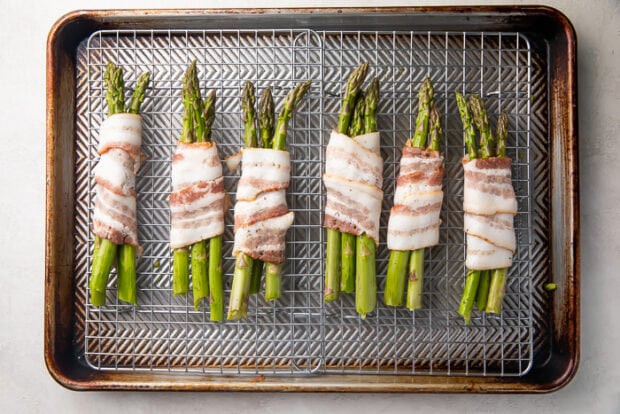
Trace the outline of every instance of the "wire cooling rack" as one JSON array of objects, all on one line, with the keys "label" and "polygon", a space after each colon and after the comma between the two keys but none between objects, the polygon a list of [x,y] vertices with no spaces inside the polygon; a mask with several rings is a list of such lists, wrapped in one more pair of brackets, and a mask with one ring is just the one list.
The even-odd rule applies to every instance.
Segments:
[{"label": "wire cooling rack", "polygon": [[[535,59],[527,37],[518,33],[332,31],[284,30],[98,31],[80,45],[77,58],[77,78],[75,266],[76,351],[85,364],[97,369],[222,374],[298,375],[340,373],[520,376],[531,368],[536,350],[544,346],[545,311],[538,287],[546,277],[548,252],[547,157],[546,91],[543,64]],[[287,141],[293,165],[287,203],[296,216],[289,234],[281,300],[267,304],[260,295],[251,296],[249,319],[240,322],[210,323],[208,309],[194,310],[191,294],[174,298],[171,287],[171,253],[168,242],[170,218],[167,199],[170,192],[170,159],[181,129],[182,106],[180,93],[183,73],[193,59],[197,60],[202,90],[215,89],[218,95],[214,135],[222,158],[237,152],[242,145],[240,97],[244,81],[251,80],[259,90],[271,85],[277,105],[294,84],[312,78],[313,85],[294,116]],[[370,75],[380,77],[381,89],[378,124],[381,132],[385,195],[381,219],[381,238],[384,242],[402,145],[413,133],[419,86],[428,75],[435,85],[435,100],[443,115],[446,168],[440,244],[425,251],[424,309],[413,312],[382,305],[388,251],[383,241],[378,248],[378,309],[362,321],[355,311],[353,295],[343,294],[338,302],[322,303],[325,233],[321,225],[324,196],[321,179],[328,135],[337,122],[342,88],[351,70],[364,60],[371,64]],[[462,228],[462,128],[453,96],[455,90],[484,96],[493,125],[501,109],[508,111],[510,119],[508,154],[513,160],[513,179],[519,207],[515,222],[518,244],[507,285],[502,316],[475,313],[468,327],[456,312],[464,279],[465,240]],[[91,225],[98,132],[106,112],[103,73],[108,60],[124,67],[127,88],[132,88],[141,71],[152,71],[152,82],[143,105],[143,152],[146,157],[137,179],[139,235],[144,252],[138,262],[138,308],[117,302],[115,272],[110,279],[106,307],[96,308],[87,303],[93,239]],[[234,263],[232,254],[232,208],[227,212],[223,247],[225,292],[228,299]],[[225,171],[225,186],[233,199],[239,177]]]}]

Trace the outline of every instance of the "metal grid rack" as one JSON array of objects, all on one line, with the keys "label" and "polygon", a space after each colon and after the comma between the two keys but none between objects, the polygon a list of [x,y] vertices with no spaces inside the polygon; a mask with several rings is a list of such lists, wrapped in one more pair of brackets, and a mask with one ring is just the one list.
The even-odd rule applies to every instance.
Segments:
[{"label": "metal grid rack", "polygon": [[[99,31],[83,42],[78,51],[77,80],[75,273],[76,283],[76,350],[85,363],[100,370],[136,370],[220,374],[306,375],[312,373],[450,374],[512,376],[525,374],[532,365],[537,326],[545,323],[533,288],[544,276],[544,265],[538,264],[547,256],[544,209],[538,208],[549,178],[537,172],[544,167],[547,138],[545,127],[530,112],[545,99],[546,90],[535,81],[543,69],[533,63],[529,40],[520,33],[384,32],[320,32],[296,30]],[[252,80],[259,90],[272,85],[277,105],[295,83],[311,78],[314,84],[295,115],[288,139],[292,162],[292,175],[287,201],[296,218],[289,234],[281,300],[268,304],[258,295],[251,298],[249,320],[211,324],[207,310],[194,311],[191,296],[173,297],[171,289],[171,254],[168,242],[169,223],[170,159],[181,127],[182,109],[180,90],[183,72],[191,60],[197,59],[202,90],[216,89],[218,97],[214,135],[222,158],[236,152],[243,145],[239,98],[244,81]],[[436,101],[443,115],[446,168],[440,244],[426,251],[425,309],[413,312],[381,304],[388,253],[384,242],[378,247],[378,309],[363,321],[356,315],[353,295],[342,294],[339,302],[322,304],[325,235],[321,226],[324,197],[321,180],[326,142],[339,113],[341,89],[351,69],[364,60],[371,63],[371,76],[379,76],[382,90],[378,123],[381,130],[385,196],[381,220],[381,237],[384,241],[402,144],[412,135],[418,88],[427,75],[434,81]],[[510,114],[509,156],[513,159],[513,180],[520,209],[515,221],[518,247],[510,273],[502,316],[476,314],[468,328],[456,312],[464,278],[464,235],[462,229],[462,129],[453,97],[453,90],[484,96],[493,124],[502,108]],[[93,237],[90,228],[94,191],[92,169],[97,163],[96,146],[99,127],[105,115],[103,71],[108,60],[124,67],[127,87],[131,87],[144,69],[153,72],[152,86],[143,105],[144,128],[143,149],[146,159],[137,177],[139,234],[144,253],[138,262],[138,308],[117,302],[114,273],[109,281],[108,305],[99,309],[87,304]],[[234,263],[232,256],[232,206],[224,238],[224,279],[228,298]],[[225,175],[225,187],[234,199],[238,176]]]}]

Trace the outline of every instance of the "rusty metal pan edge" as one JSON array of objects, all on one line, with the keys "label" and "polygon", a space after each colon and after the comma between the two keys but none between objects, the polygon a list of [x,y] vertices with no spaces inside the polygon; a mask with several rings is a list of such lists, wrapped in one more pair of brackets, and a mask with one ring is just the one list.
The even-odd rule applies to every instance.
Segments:
[{"label": "rusty metal pan edge", "polygon": [[[555,391],[569,383],[576,374],[580,356],[580,271],[577,91],[576,33],[568,18],[558,10],[544,6],[493,6],[459,7],[439,7],[245,9],[121,10],[74,11],[62,16],[51,28],[47,41],[46,96],[46,204],[44,338],[44,360],[51,375],[60,385],[73,390],[287,391],[343,392],[542,393]],[[339,14],[344,16],[362,13],[409,14],[471,14],[494,17],[522,17],[533,14],[555,21],[562,29],[555,34],[565,43],[565,59],[559,72],[565,76],[555,92],[562,93],[565,98],[560,104],[550,103],[551,145],[562,147],[565,181],[556,184],[564,196],[562,213],[567,226],[562,243],[566,248],[563,266],[565,274],[564,292],[555,307],[563,312],[554,319],[561,325],[562,349],[558,358],[563,361],[559,371],[537,376],[536,369],[521,378],[497,378],[450,376],[443,377],[431,376],[399,377],[388,376],[336,375],[297,378],[231,377],[153,375],[129,373],[104,373],[91,370],[70,359],[72,302],[70,297],[63,297],[63,293],[72,292],[71,274],[72,252],[62,253],[67,234],[63,234],[63,219],[70,218],[73,193],[72,183],[63,182],[62,174],[72,170],[73,161],[59,155],[67,129],[73,131],[73,126],[66,123],[75,116],[64,106],[75,97],[59,86],[73,76],[59,69],[63,64],[70,67],[73,50],[60,49],[70,26],[75,40],[104,26],[132,23],[139,25],[157,20],[161,22],[172,19],[218,15]],[[565,122],[557,124],[557,117],[562,117]],[[557,136],[562,142],[555,142]]]}]

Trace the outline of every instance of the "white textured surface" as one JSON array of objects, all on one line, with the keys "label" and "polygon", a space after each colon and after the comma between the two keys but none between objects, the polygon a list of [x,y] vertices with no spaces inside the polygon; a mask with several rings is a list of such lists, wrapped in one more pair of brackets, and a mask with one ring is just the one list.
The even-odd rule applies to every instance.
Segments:
[{"label": "white textured surface", "polygon": [[[75,0],[45,2],[5,0],[0,18],[0,39],[3,46],[0,83],[4,104],[0,117],[3,141],[0,157],[0,187],[4,189],[0,202],[1,250],[0,302],[0,412],[61,412],[71,413],[128,412],[168,412],[285,413],[335,412],[342,413],[383,412],[515,412],[581,412],[620,413],[620,318],[620,302],[617,297],[620,287],[620,233],[617,228],[620,217],[620,143],[620,70],[620,4],[615,0],[588,2],[576,0],[544,2],[563,11],[573,23],[578,35],[582,270],[582,347],[580,368],[575,379],[563,389],[553,394],[537,396],[431,395],[258,394],[204,393],[79,393],[68,391],[56,384],[46,371],[43,359],[44,219],[45,173],[45,41],[51,25],[66,12],[84,7],[86,3]],[[414,2],[370,0],[347,1],[303,0],[254,1],[228,0],[226,7],[305,7],[351,5],[359,6],[410,5]],[[173,3],[157,0],[127,1],[88,1],[90,8],[171,7]],[[415,5],[473,4],[482,2],[417,1]],[[175,2],[175,7],[203,7],[206,2],[184,0]]]}]

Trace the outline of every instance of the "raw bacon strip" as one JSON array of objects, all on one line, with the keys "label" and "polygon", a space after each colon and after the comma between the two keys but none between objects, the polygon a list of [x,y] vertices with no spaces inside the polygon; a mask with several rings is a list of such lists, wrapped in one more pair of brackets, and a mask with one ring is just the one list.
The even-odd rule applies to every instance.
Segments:
[{"label": "raw bacon strip", "polygon": [[93,227],[93,233],[116,244],[130,244],[139,249],[137,229],[135,175],[140,167],[140,150],[142,130],[142,117],[135,114],[120,113],[109,116],[101,125],[98,150],[101,157],[94,171],[96,187],[96,196],[94,208]]},{"label": "raw bacon strip", "polygon": [[286,191],[290,177],[290,154],[286,151],[263,148],[245,148],[242,152],[242,174],[239,181],[235,209],[235,241],[233,255],[241,252],[257,260],[276,264],[283,263],[285,259],[285,236],[288,229],[293,223],[294,213],[289,212],[286,202]]},{"label": "raw bacon strip", "polygon": [[388,226],[387,246],[391,250],[411,251],[432,246],[438,243],[439,237],[440,214],[443,197],[442,187],[443,171],[443,158],[438,151],[427,150],[415,147],[404,146],[400,164],[400,171],[394,198],[394,205],[391,210]]},{"label": "raw bacon strip", "polygon": [[290,175],[290,155],[288,151],[283,151],[265,148],[245,148],[242,152],[242,174],[238,183],[237,196],[237,200],[251,201],[256,199],[258,194],[273,191],[284,190],[288,188]]},{"label": "raw bacon strip", "polygon": [[512,265],[512,256],[516,248],[516,239],[513,224],[513,218],[517,211],[517,203],[511,179],[511,159],[507,157],[493,157],[488,158],[469,160],[464,158],[463,163],[465,173],[464,182],[464,228],[467,235],[467,250],[466,267],[475,270],[485,270],[507,268]]},{"label": "raw bacon strip", "polygon": [[355,235],[365,234],[374,239],[378,245],[379,239],[379,223],[383,193],[381,189],[383,181],[382,171],[383,161],[380,155],[379,144],[380,137],[378,132],[369,133],[351,138],[336,131],[332,132],[326,152],[326,169],[323,178],[327,192],[324,225],[329,228]]},{"label": "raw bacon strip", "polygon": [[492,215],[498,213],[507,213],[516,215],[517,211],[517,203],[511,179],[511,159],[507,157],[492,157],[490,158],[481,158],[470,161],[467,157],[463,161],[465,183],[463,205],[464,211],[475,214],[488,215]]},{"label": "raw bacon strip", "polygon": [[233,251],[233,255],[242,252],[256,260],[260,260],[266,262],[279,264],[285,262],[285,236],[288,229],[292,224],[294,220],[294,212],[287,212],[286,214],[275,217],[268,218],[250,225],[239,227],[235,232],[235,238]]},{"label": "raw bacon strip", "polygon": [[179,142],[172,160],[172,192],[170,196],[171,222],[170,241],[173,249],[189,246],[197,242],[223,234],[224,230],[224,217],[225,195],[221,164],[215,143],[211,142],[191,143]]}]

